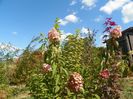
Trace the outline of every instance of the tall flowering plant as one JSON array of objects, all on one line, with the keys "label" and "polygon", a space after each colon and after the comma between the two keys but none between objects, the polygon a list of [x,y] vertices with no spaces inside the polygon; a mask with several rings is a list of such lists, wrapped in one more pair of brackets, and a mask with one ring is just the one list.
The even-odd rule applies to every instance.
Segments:
[{"label": "tall flowering plant", "polygon": [[[91,73],[92,71],[96,71],[94,68],[96,61],[92,64],[93,59],[91,59],[93,54],[91,50],[93,50],[92,46],[92,42],[93,38],[89,35],[88,37],[90,38],[80,38],[79,35],[79,31],[76,31],[76,35],[69,35],[67,38],[69,39],[62,45],[60,45],[60,32],[59,27],[57,19],[54,26],[48,33],[48,40],[47,45],[49,45],[45,48],[44,55],[44,60],[42,65],[41,66],[41,72],[32,76],[31,79],[29,86],[31,93],[33,97],[39,99],[43,99],[47,98],[54,99],[52,98],[59,99],[57,98],[68,99],[81,98],[96,97],[88,90],[88,86],[91,86],[91,82],[90,79],[87,78],[95,72]],[[83,55],[85,55],[88,54],[84,58],[88,57],[88,60],[84,61],[83,59]],[[85,51],[87,51],[83,54],[84,48],[86,48]],[[88,45],[87,49],[86,46],[86,45]],[[91,65],[89,64],[90,62],[91,64]],[[91,52],[91,56],[90,54]],[[70,76],[69,74],[70,72]]]},{"label": "tall flowering plant", "polygon": [[[103,56],[102,56],[99,58],[98,51],[101,50],[92,45],[93,39],[90,35],[88,37],[84,38],[80,38],[79,35],[79,30],[76,35],[70,35],[67,37],[68,39],[62,46],[60,43],[60,33],[58,20],[57,19],[54,26],[48,33],[48,42],[46,42],[47,46],[44,50],[44,58],[43,63],[41,66],[41,71],[39,74],[33,75],[32,79],[30,82],[31,93],[34,98],[41,99],[45,99],[49,98],[51,99],[55,98],[56,99],[60,98],[65,99],[79,99],[83,98],[87,99],[91,99],[95,97],[103,99],[118,99],[119,97],[119,87],[120,89],[118,82],[120,77],[119,72],[119,67],[122,65],[119,52],[118,49],[117,39],[122,35],[119,26],[117,26],[115,22],[113,22],[111,18],[107,18],[104,24],[106,27],[105,31],[103,31],[109,34],[104,36],[104,43],[106,43],[106,48],[104,48],[105,52]],[[102,58],[101,66],[99,66],[101,60]]]},{"label": "tall flowering plant", "polygon": [[118,50],[119,44],[117,40],[118,38],[122,36],[121,30],[121,26],[117,25],[113,20],[112,22],[112,18],[106,18],[105,23],[104,24],[105,28],[104,32],[107,33],[103,36],[104,42],[105,43],[106,43],[107,48],[108,52],[110,49],[110,52],[117,50]]},{"label": "tall flowering plant", "polygon": [[106,43],[106,50],[104,54],[104,58],[103,58],[101,66],[101,70],[99,74],[101,79],[101,84],[100,89],[102,93],[101,95],[102,99],[116,99],[120,98],[120,87],[119,83],[120,75],[120,66],[122,66],[122,62],[121,55],[119,48],[119,44],[117,40],[118,38],[122,36],[121,29],[121,27],[117,25],[113,20],[112,22],[112,18],[106,18],[106,20],[104,24],[105,25],[105,29],[104,32],[106,32],[106,35],[104,35],[104,43]]},{"label": "tall flowering plant", "polygon": [[67,71],[64,69],[61,57],[61,52],[60,37],[60,33],[58,19],[56,19],[54,26],[48,33],[48,40],[47,45],[44,52],[44,60],[42,65],[41,66],[41,71],[40,73],[36,75],[36,74],[31,77],[31,80],[29,85],[31,89],[30,89],[33,96],[38,99],[51,98],[49,99],[61,97],[61,95],[67,83],[67,81],[65,85],[65,80],[67,80]]}]

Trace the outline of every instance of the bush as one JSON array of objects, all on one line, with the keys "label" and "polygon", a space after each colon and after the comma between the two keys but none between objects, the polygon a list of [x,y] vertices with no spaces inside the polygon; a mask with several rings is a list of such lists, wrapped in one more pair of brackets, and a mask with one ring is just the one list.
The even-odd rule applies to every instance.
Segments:
[{"label": "bush", "polygon": [[7,69],[7,67],[5,62],[0,62],[0,85],[3,84],[8,84]]},{"label": "bush", "polygon": [[[60,33],[58,19],[56,21],[54,27],[48,34],[48,39],[42,34],[38,37],[32,40],[32,41],[28,46],[19,59],[17,63],[15,71],[16,71],[15,76],[19,83],[26,83],[30,91],[31,95],[36,99],[52,98],[61,99],[98,99],[116,99],[120,98],[120,86],[119,79],[127,75],[128,73],[128,69],[126,61],[121,58],[121,54],[119,50],[119,46],[117,40],[121,35],[119,30],[117,35],[117,33],[112,32],[113,27],[110,28],[110,24],[117,25],[108,18],[106,23],[109,27],[109,29],[107,25],[106,32],[110,33],[108,38],[106,38],[104,42],[108,46],[99,48],[94,46],[94,34],[89,32],[85,37],[81,37],[80,31],[78,29],[75,34],[68,36],[66,40],[61,45],[60,40]],[[30,44],[34,42],[41,44],[38,49],[34,49]],[[107,35],[104,36],[107,37]],[[118,29],[120,28],[115,28]]]},{"label": "bush", "polygon": [[[100,63],[100,59],[95,57],[99,53],[99,49],[95,48],[92,42],[94,40],[89,40],[94,38],[80,38],[79,36],[79,32],[78,32],[74,35],[70,35],[69,34],[67,42],[66,40],[63,45],[60,45],[60,42],[53,39],[51,40],[51,38],[54,38],[53,35],[50,38],[51,41],[46,44],[48,44],[48,45],[45,51],[44,49],[44,65],[40,65],[42,66],[41,72],[38,74],[36,74],[32,75],[30,80],[29,81],[28,85],[31,92],[31,95],[35,98],[39,99],[50,98],[72,98],[76,97],[81,98],[89,98],[87,97],[94,98],[99,97],[96,92],[96,91],[98,84],[98,80],[99,66],[96,66]],[[69,77],[75,72],[82,76],[84,84],[83,85],[78,92],[76,92],[72,91],[70,87],[68,87]],[[75,81],[75,84],[76,84],[77,81],[80,83],[81,81],[78,80],[73,80],[82,78],[78,76],[77,77],[72,79],[72,81]],[[55,27],[57,31],[55,33],[59,32],[59,29]],[[79,84],[80,85],[76,85],[75,86],[75,89],[81,85]],[[90,60],[85,60],[85,58],[92,59]],[[89,47],[85,47],[88,43]]]},{"label": "bush", "polygon": [[40,72],[40,67],[42,64],[43,60],[43,56],[41,51],[32,51],[34,52],[30,51],[27,50],[25,51],[24,52],[19,59],[16,65],[16,77],[18,81],[18,82],[23,83],[24,81],[24,83],[28,80],[31,75],[35,73]]}]

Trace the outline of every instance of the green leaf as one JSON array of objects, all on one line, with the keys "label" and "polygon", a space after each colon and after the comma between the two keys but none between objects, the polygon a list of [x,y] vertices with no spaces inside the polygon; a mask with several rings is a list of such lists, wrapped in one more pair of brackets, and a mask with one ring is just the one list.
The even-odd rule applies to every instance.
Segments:
[{"label": "green leaf", "polygon": [[52,77],[54,77],[56,73],[56,71],[57,65],[55,64],[53,64],[52,69]]},{"label": "green leaf", "polygon": [[104,67],[105,59],[104,57],[101,63],[101,66],[100,71],[102,71]]},{"label": "green leaf", "polygon": [[57,17],[55,21],[55,23],[58,23],[60,19]]},{"label": "green leaf", "polygon": [[60,89],[59,85],[58,87],[57,85],[55,88],[55,93],[57,93]]},{"label": "green leaf", "polygon": [[54,27],[58,30],[60,27],[58,24],[55,24]]},{"label": "green leaf", "polygon": [[46,45],[42,44],[39,49],[43,51],[44,50],[45,46]]},{"label": "green leaf", "polygon": [[38,37],[33,38],[31,42],[32,43],[39,40],[40,39],[39,35]]},{"label": "green leaf", "polygon": [[56,78],[56,87],[58,85],[59,81],[60,75],[57,75]]},{"label": "green leaf", "polygon": [[100,96],[96,94],[93,94],[94,98],[92,99],[100,99]]},{"label": "green leaf", "polygon": [[68,77],[68,73],[67,70],[62,67],[61,68],[65,73]]},{"label": "green leaf", "polygon": [[119,47],[119,43],[116,39],[115,43],[115,47],[118,48]]}]

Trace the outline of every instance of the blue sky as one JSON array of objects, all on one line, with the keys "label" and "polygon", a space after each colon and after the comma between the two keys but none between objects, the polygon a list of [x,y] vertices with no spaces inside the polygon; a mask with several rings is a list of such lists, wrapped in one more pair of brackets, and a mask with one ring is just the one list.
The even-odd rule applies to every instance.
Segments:
[{"label": "blue sky", "polygon": [[73,33],[78,28],[85,32],[86,28],[89,27],[92,31],[93,29],[98,30],[96,37],[96,46],[100,46],[102,41],[101,40],[100,36],[102,35],[102,31],[104,30],[103,23],[105,18],[108,17],[112,17],[115,22],[122,26],[122,30],[123,30],[129,27],[133,27],[133,9],[132,11],[133,5],[133,1],[131,0],[0,0],[0,42],[4,42],[6,43],[10,42],[15,46],[20,48],[24,48],[28,45],[31,40],[33,36],[35,36],[41,32],[46,34],[46,36],[48,32],[53,26],[55,18],[59,16],[61,24],[61,30],[64,30],[64,34]]}]

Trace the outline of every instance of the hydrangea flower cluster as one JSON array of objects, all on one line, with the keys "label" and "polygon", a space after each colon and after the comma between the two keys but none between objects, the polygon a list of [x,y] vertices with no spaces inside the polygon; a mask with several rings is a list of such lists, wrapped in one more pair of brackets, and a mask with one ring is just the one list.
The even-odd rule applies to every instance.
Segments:
[{"label": "hydrangea flower cluster", "polygon": [[112,38],[118,38],[122,36],[121,29],[121,27],[120,26],[116,26],[113,30],[111,30],[110,34]]},{"label": "hydrangea flower cluster", "polygon": [[58,42],[60,39],[60,33],[56,30],[58,29],[52,28],[48,33],[48,37],[49,41],[54,42]]},{"label": "hydrangea flower cluster", "polygon": [[42,69],[44,73],[46,73],[52,70],[51,65],[45,63],[44,62],[43,67]]},{"label": "hydrangea flower cluster", "polygon": [[79,73],[75,72],[71,74],[68,82],[68,86],[71,91],[76,92],[80,92],[80,91],[83,87],[83,79],[81,75]]},{"label": "hydrangea flower cluster", "polygon": [[104,69],[104,70],[100,72],[100,76],[103,78],[108,79],[110,75],[110,73],[108,69]]}]

